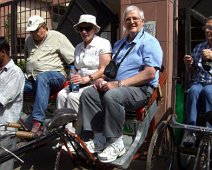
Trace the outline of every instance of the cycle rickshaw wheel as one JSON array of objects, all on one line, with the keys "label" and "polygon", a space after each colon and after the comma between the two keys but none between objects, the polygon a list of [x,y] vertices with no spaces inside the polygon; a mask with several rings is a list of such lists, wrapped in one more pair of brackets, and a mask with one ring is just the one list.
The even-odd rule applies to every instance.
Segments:
[{"label": "cycle rickshaw wheel", "polygon": [[184,153],[181,152],[179,146],[177,149],[177,162],[179,169],[187,169],[190,164],[192,156],[193,155],[191,155]]},{"label": "cycle rickshaw wheel", "polygon": [[205,170],[210,170],[211,153],[211,143],[210,139],[203,138],[200,142],[200,145],[197,151],[197,155],[196,156],[194,165],[193,169],[196,170],[200,170],[198,169]]},{"label": "cycle rickshaw wheel", "polygon": [[[187,148],[182,145],[184,144],[181,144],[181,143],[183,139],[184,133],[185,133],[183,129],[180,129],[179,138],[179,142],[178,140],[179,145],[177,147],[177,165],[179,169],[183,169],[184,170],[188,168],[190,164],[191,160],[193,156],[192,157],[191,153],[194,155],[196,151],[193,149]],[[192,153],[191,151],[192,149]]]},{"label": "cycle rickshaw wheel", "polygon": [[147,157],[146,166],[146,170],[158,169],[162,169],[166,170],[167,169],[171,169],[173,161],[174,153],[174,138],[172,128],[169,126],[167,121],[162,121],[157,127],[154,132],[149,145]]}]

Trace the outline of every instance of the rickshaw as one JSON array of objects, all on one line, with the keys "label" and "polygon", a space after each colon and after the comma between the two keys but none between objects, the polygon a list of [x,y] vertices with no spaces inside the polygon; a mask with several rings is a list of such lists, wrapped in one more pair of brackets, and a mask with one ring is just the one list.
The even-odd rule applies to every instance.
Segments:
[{"label": "rickshaw", "polygon": [[[20,120],[18,124],[14,126],[14,125],[10,123],[1,126],[9,127],[10,126],[18,128],[17,132],[10,135],[15,135],[25,140],[20,142],[17,149],[8,153],[7,151],[0,155],[0,163],[13,158],[17,158],[22,155],[26,152],[42,146],[53,140],[57,138],[59,142],[57,146],[57,150],[55,162],[55,169],[59,169],[61,153],[64,145],[72,161],[79,167],[86,164],[86,167],[107,168],[116,168],[127,169],[132,161],[134,159],[139,157],[139,150],[147,137],[149,133],[153,133],[151,141],[158,140],[158,135],[161,136],[161,132],[156,129],[163,129],[167,127],[166,124],[157,126],[157,127],[153,134],[154,115],[157,109],[157,106],[162,98],[162,94],[161,89],[164,85],[166,81],[166,73],[164,68],[162,67],[159,80],[159,86],[154,90],[152,95],[147,102],[142,104],[140,108],[134,111],[126,111],[126,119],[124,133],[124,140],[127,150],[125,154],[114,161],[106,164],[99,162],[95,154],[91,154],[87,148],[84,142],[79,135],[73,133],[65,126],[71,122],[76,122],[77,118],[77,113],[70,109],[59,109],[54,112],[52,117],[46,124],[46,128],[45,135],[37,138],[30,132],[26,125],[26,121],[28,118],[24,120]],[[146,169],[153,169],[152,166],[155,156],[160,158],[160,164],[163,169],[171,169],[173,158],[168,155],[173,155],[174,147],[174,143],[173,138],[172,131],[165,131],[164,135],[166,140],[160,141],[160,149],[154,151],[154,143],[150,144],[147,156],[147,162]],[[162,122],[168,116],[169,112],[165,112]],[[71,151],[70,146],[71,145],[75,152]]]}]

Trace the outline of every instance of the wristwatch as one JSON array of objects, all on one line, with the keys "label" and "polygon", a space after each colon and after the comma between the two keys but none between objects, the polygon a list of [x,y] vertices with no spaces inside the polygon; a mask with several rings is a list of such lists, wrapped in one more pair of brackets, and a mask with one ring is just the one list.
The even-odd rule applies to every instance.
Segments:
[{"label": "wristwatch", "polygon": [[94,80],[92,76],[90,75],[88,76],[91,82]]},{"label": "wristwatch", "polygon": [[123,87],[125,85],[120,81],[118,81],[118,87]]}]

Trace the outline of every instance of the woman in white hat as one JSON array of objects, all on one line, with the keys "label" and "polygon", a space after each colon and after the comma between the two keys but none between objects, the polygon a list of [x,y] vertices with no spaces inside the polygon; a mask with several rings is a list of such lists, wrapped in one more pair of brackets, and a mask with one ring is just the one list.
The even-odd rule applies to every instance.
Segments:
[{"label": "woman in white hat", "polygon": [[93,81],[97,79],[103,75],[103,72],[106,66],[109,62],[111,58],[111,53],[112,49],[109,41],[96,35],[96,34],[100,29],[96,22],[96,17],[92,15],[84,14],[79,17],[79,22],[73,26],[74,30],[80,34],[82,38],[83,42],[80,43],[76,46],[74,55],[75,59],[74,63],[75,67],[78,71],[78,73],[75,77],[71,79],[72,82],[80,85],[79,92],[71,92],[69,87],[64,88],[58,93],[57,100],[57,108],[70,108],[78,112],[79,104],[79,99],[81,94],[84,89],[92,85]]}]

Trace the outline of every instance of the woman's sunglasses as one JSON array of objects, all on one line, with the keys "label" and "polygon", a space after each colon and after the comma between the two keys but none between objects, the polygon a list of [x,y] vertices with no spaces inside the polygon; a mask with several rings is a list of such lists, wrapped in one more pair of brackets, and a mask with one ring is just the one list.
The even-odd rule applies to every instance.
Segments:
[{"label": "woman's sunglasses", "polygon": [[80,26],[77,27],[77,31],[82,32],[84,30],[87,32],[91,31],[93,29],[93,25],[91,25],[89,26],[84,27]]}]

